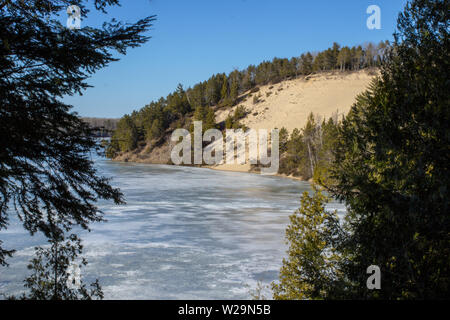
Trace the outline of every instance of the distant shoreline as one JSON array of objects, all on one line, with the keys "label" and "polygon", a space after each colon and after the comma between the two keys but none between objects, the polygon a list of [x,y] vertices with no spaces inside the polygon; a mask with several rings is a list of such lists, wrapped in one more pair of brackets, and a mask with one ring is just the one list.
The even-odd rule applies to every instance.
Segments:
[{"label": "distant shoreline", "polygon": [[[146,164],[151,165],[171,166],[178,167],[193,167],[203,169],[207,169],[217,171],[226,172],[243,173],[254,174],[259,175],[260,173],[254,170],[246,170],[238,167],[244,167],[237,165],[232,165],[233,168],[229,167],[230,168],[223,168],[211,166],[183,165],[176,165],[168,163],[157,163],[145,161],[136,161],[112,159],[107,160],[118,163]],[[290,176],[283,174],[278,173],[273,175],[265,175],[268,176],[274,176],[287,179],[298,181],[307,182],[311,183],[312,179],[306,180],[301,177],[298,177],[290,175]]]}]

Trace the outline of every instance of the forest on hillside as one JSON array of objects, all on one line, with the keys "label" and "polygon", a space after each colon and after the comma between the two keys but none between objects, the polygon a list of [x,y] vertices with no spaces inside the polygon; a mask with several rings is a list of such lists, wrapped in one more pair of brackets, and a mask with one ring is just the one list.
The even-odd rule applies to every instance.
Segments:
[{"label": "forest on hillside", "polygon": [[390,43],[386,41],[378,44],[368,43],[363,46],[343,47],[336,43],[326,50],[315,53],[308,52],[290,59],[275,58],[271,61],[264,61],[258,65],[251,65],[241,71],[235,70],[227,74],[223,73],[215,74],[205,81],[196,84],[192,87],[185,90],[181,84],[170,94],[150,103],[141,109],[121,118],[117,124],[117,128],[114,132],[106,153],[108,157],[113,158],[122,152],[131,151],[148,144],[156,144],[175,128],[189,128],[192,120],[203,121],[203,129],[215,128],[224,129],[226,124],[218,125],[215,120],[214,112],[217,108],[234,106],[239,103],[239,96],[245,92],[257,90],[259,86],[278,83],[285,80],[327,71],[354,71],[369,68],[376,68],[380,66]]}]

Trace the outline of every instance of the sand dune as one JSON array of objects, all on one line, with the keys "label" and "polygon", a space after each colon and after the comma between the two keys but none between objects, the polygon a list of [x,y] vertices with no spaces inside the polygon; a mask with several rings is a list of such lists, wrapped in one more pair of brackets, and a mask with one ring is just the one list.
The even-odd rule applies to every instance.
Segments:
[{"label": "sand dune", "polygon": [[[329,73],[313,75],[305,78],[284,81],[278,84],[262,86],[259,92],[254,93],[239,104],[245,106],[251,113],[240,122],[253,129],[269,129],[285,127],[290,132],[295,128],[301,128],[305,125],[308,115],[312,112],[316,115],[328,118],[337,112],[341,115],[347,113],[354,102],[357,95],[365,90],[373,77],[366,70],[347,74],[337,73]],[[230,111],[234,111],[235,107],[227,110],[219,110],[216,114],[217,122],[225,120]],[[261,102],[253,104],[253,95],[260,95]]]},{"label": "sand dune", "polygon": [[[285,127],[290,133],[295,128],[301,129],[306,123],[308,115],[312,112],[322,117],[328,118],[337,113],[341,116],[346,114],[356,100],[356,96],[367,88],[374,76],[374,72],[363,71],[349,73],[328,73],[312,75],[305,78],[284,81],[278,84],[262,86],[260,91],[247,96],[245,100],[241,103],[249,112],[246,118],[242,119],[241,123],[252,129],[270,129]],[[250,171],[250,165],[224,164],[210,167],[213,169],[246,172]],[[230,112],[234,112],[236,107],[224,110],[217,110],[216,115],[217,122],[224,121]],[[261,102],[253,104],[253,95],[258,95]]]},{"label": "sand dune", "polygon": [[[363,71],[348,73],[325,73],[312,75],[307,77],[284,81],[278,84],[262,86],[258,92],[251,94],[245,93],[240,97],[244,100],[237,105],[243,105],[250,113],[240,122],[253,129],[270,129],[285,127],[290,133],[295,128],[301,129],[306,123],[308,115],[312,112],[316,115],[327,118],[337,112],[341,115],[346,114],[354,102],[357,95],[365,90],[374,77],[373,72]],[[170,163],[170,152],[175,144],[168,139],[163,144],[150,150],[147,147],[120,155],[114,160],[149,163]],[[252,169],[249,163],[243,165],[233,164],[216,165],[209,168],[220,170],[248,172]],[[230,112],[234,112],[236,107],[216,110],[216,122],[224,121]],[[252,99],[256,95],[260,96],[259,103],[254,104]]]}]

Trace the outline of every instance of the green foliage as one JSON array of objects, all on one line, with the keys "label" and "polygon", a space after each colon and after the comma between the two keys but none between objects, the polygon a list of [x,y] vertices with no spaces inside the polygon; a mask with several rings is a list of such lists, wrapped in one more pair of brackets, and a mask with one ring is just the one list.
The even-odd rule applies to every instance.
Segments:
[{"label": "green foliage", "polygon": [[[304,75],[308,75],[315,71],[352,70],[357,70],[374,66],[378,66],[382,63],[387,44],[383,42],[378,45],[371,44],[364,47],[342,48],[335,42],[331,48],[321,52],[315,57],[309,52],[300,56],[289,59],[283,58],[275,58],[270,61],[264,61],[257,66],[251,65],[243,70],[235,70],[227,74],[215,74],[207,80],[196,84],[191,88],[184,90],[182,86],[178,85],[177,89],[166,97],[153,102],[131,115],[138,134],[138,141],[135,145],[139,145],[139,141],[158,139],[164,136],[166,130],[182,118],[191,116],[194,110],[194,120],[200,120],[205,121],[210,106],[231,107],[239,103],[239,96],[249,89],[249,96],[260,90],[260,86],[272,83],[278,83],[284,80]],[[121,135],[126,132],[116,132],[115,137],[107,151],[107,156],[114,157],[124,148],[117,147],[116,141],[129,140]],[[233,118],[225,120],[225,126],[229,128],[233,127]],[[253,96],[253,104],[260,103],[261,94]],[[210,116],[207,128],[217,127]],[[284,90],[280,87],[278,91]],[[312,176],[312,172],[307,175]],[[269,91],[266,96],[270,95]]]},{"label": "green foliage", "polygon": [[244,106],[241,105],[237,107],[236,108],[233,115],[228,115],[225,121],[225,128],[228,129],[245,129],[245,128],[240,122],[241,119],[245,117],[248,113]]},{"label": "green foliage", "polygon": [[[215,129],[217,126],[215,118],[215,113],[213,108],[208,106],[201,106],[197,107],[193,117],[194,122],[195,121],[201,121],[202,123],[202,133],[203,133],[209,129]],[[191,133],[193,130],[193,123],[191,127]]]},{"label": "green foliage", "polygon": [[211,106],[215,105],[219,103],[221,99],[221,88],[223,79],[223,75],[217,75],[212,77],[207,81],[205,93],[206,95],[206,103]]},{"label": "green foliage", "polygon": [[209,108],[201,105],[196,108],[193,116],[193,120],[196,121],[202,121],[202,122],[206,120],[206,118]]},{"label": "green foliage", "polygon": [[203,130],[205,131],[211,129],[216,129],[216,125],[215,114],[214,110],[210,107],[207,112],[206,115],[205,121],[203,125]]},{"label": "green foliage", "polygon": [[287,259],[283,259],[283,264],[280,271],[279,282],[272,284],[274,299],[285,300],[321,299],[332,298],[330,288],[341,286],[342,275],[340,269],[341,255],[334,246],[336,235],[336,229],[340,228],[337,213],[328,211],[324,208],[329,199],[318,189],[314,189],[314,195],[310,196],[308,192],[304,192],[301,198],[301,206],[290,218],[290,224],[286,231],[286,239],[289,246]]},{"label": "green foliage", "polygon": [[289,134],[287,129],[284,127],[282,127],[279,132],[279,150],[281,154],[285,153],[287,151],[287,147],[289,138]]},{"label": "green foliage", "polygon": [[248,112],[244,106],[243,105],[239,105],[241,106],[236,107],[234,114],[234,120],[239,120],[245,117],[248,113]]},{"label": "green foliage", "polygon": [[164,129],[162,124],[160,120],[159,119],[155,119],[148,130],[146,130],[146,136],[148,140],[160,137],[162,134]]},{"label": "green foliage", "polygon": [[311,53],[308,52],[307,54],[302,54],[300,57],[299,66],[298,64],[299,73],[301,74],[308,75],[311,73],[312,73],[313,68],[313,64],[314,58]]},{"label": "green foliage", "polygon": [[409,3],[399,18],[398,31],[393,49],[389,52],[380,78],[373,82],[369,90],[360,96],[343,123],[332,173],[335,183],[330,186],[334,196],[347,203],[353,229],[346,245],[353,254],[345,270],[351,280],[361,285],[354,288],[354,296],[374,298],[373,292],[365,290],[363,269],[372,264],[380,266],[382,274],[382,287],[377,297],[388,299],[424,299],[448,297],[450,288],[450,261],[449,172],[448,167],[450,138],[448,127],[450,111],[449,107],[448,74],[450,61],[448,37],[449,6],[447,1],[416,0]]},{"label": "green foliage", "polygon": [[226,119],[225,122],[225,128],[228,129],[232,129],[233,127],[234,120],[232,115],[230,114],[229,114]]},{"label": "green foliage", "polygon": [[280,152],[281,156],[279,172],[288,175],[300,176],[306,180],[312,178],[317,182],[322,178],[328,177],[328,169],[334,159],[333,151],[337,142],[338,136],[338,128],[339,124],[336,117],[332,117],[326,122],[318,119],[311,113],[305,126],[302,130],[294,129],[289,139],[288,134],[286,129],[280,131]]},{"label": "green foliage", "polygon": [[[189,107],[182,105],[186,99],[185,93],[183,98],[178,99],[173,96],[170,99],[171,103],[166,105],[166,102],[161,100],[157,103],[153,103],[143,109],[132,118],[133,124],[128,125],[135,128],[132,130],[136,131],[136,136],[139,140],[143,138],[137,134],[138,131],[143,131],[145,140],[149,141],[160,138],[168,126],[168,114],[174,110],[177,110],[174,114],[174,119],[178,119],[182,117],[184,111],[189,109]],[[122,134],[118,132],[118,138],[120,137],[124,138]],[[173,100],[179,101],[182,104],[176,104]],[[178,94],[174,95],[178,97]]]},{"label": "green foliage", "polygon": [[[398,22],[398,30],[393,48],[383,51],[381,76],[373,82],[368,90],[357,97],[357,102],[339,127],[329,121],[323,124],[323,145],[335,145],[330,154],[327,146],[317,154],[325,159],[333,159],[330,171],[316,166],[314,173],[334,197],[346,203],[347,213],[342,225],[326,215],[323,209],[324,198],[303,196],[300,211],[292,217],[287,236],[290,246],[288,259],[283,262],[279,284],[274,284],[275,299],[444,299],[448,298],[450,287],[450,239],[448,148],[450,137],[448,130],[449,117],[448,74],[450,59],[448,37],[449,5],[447,1],[416,0],[408,3]],[[381,268],[381,290],[368,290],[366,268],[375,264]],[[304,142],[313,141],[316,124],[310,118],[302,134],[309,136]],[[370,67],[374,62],[373,47],[367,46]],[[351,49],[353,57],[359,57],[362,48]],[[299,132],[294,130],[291,140],[300,141]],[[343,62],[342,54],[337,63]]]},{"label": "green foliage", "polygon": [[78,256],[82,253],[83,248],[81,241],[76,235],[72,234],[65,243],[63,238],[59,237],[49,240],[50,247],[46,248],[40,247],[35,247],[35,256],[28,265],[28,269],[32,271],[31,275],[26,278],[24,285],[30,292],[19,297],[9,297],[9,299],[36,300],[82,300],[103,299],[103,292],[97,280],[90,285],[91,289],[88,289],[81,279],[81,274],[79,284],[72,273],[72,268],[77,268],[81,271],[82,268],[87,265],[87,260]]},{"label": "green foliage", "polygon": [[117,128],[112,137],[112,140],[117,142],[118,148],[119,146],[119,151],[123,152],[133,150],[137,147],[138,137],[138,132],[136,126],[134,122],[130,116],[127,115],[120,119],[117,125]]},{"label": "green foliage", "polygon": [[[61,101],[61,97],[80,93],[89,86],[85,80],[99,70],[116,60],[130,48],[138,47],[150,38],[145,34],[150,28],[155,17],[147,17],[135,23],[123,23],[113,20],[104,23],[100,28],[86,27],[76,30],[71,30],[62,25],[59,18],[54,17],[69,5],[67,1],[58,0],[36,1],[1,1],[0,18],[0,137],[0,195],[0,229],[5,229],[10,215],[16,212],[25,229],[31,233],[42,232],[49,237],[50,223],[57,215],[61,221],[61,228],[71,229],[75,224],[87,229],[89,222],[102,220],[102,215],[95,204],[98,199],[106,199],[121,203],[122,195],[119,190],[112,188],[106,178],[99,176],[88,154],[99,145],[92,137],[93,131],[75,114],[70,111],[71,107]],[[119,1],[97,0],[88,2],[104,12],[108,7],[118,5]],[[89,14],[87,1],[75,0],[69,3],[79,6],[85,18]],[[0,248],[0,264],[4,265],[11,251]]]},{"label": "green foliage", "polygon": [[105,148],[106,148],[105,152],[105,156],[109,158],[113,158],[117,156],[120,151],[120,148],[117,139],[111,139],[108,144],[107,142]]},{"label": "green foliage", "polygon": [[228,98],[229,92],[228,83],[228,79],[226,75],[223,75],[223,78],[221,92],[221,99],[222,101],[226,101]]},{"label": "green foliage", "polygon": [[[166,112],[170,113],[174,115],[178,118],[186,114],[191,111],[191,107],[188,100],[186,93],[181,84],[178,84],[176,91],[168,95],[166,99],[167,100],[164,104],[166,109],[163,111],[160,107],[157,112]],[[212,87],[213,91],[210,97],[211,103],[215,103],[217,100],[217,96],[214,95],[216,89]],[[162,115],[158,115],[159,122],[163,123],[164,121]]]},{"label": "green foliage", "polygon": [[239,90],[239,86],[238,79],[233,79],[233,80],[230,91],[230,104],[233,105],[237,102],[238,98]]}]

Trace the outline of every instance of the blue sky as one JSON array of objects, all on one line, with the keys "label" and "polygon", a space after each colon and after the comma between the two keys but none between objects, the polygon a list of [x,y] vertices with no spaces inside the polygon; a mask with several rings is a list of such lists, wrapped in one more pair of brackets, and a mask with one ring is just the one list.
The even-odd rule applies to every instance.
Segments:
[{"label": "blue sky", "polygon": [[[113,17],[119,20],[131,22],[146,16],[156,14],[157,20],[149,34],[153,38],[142,47],[130,50],[126,56],[120,56],[121,60],[112,64],[96,73],[88,82],[95,87],[86,90],[82,96],[78,95],[64,98],[65,102],[74,106],[74,110],[82,116],[95,117],[120,117],[142,107],[150,102],[173,91],[179,82],[186,88],[206,79],[213,74],[246,68],[250,64],[256,64],[274,57],[289,58],[307,51],[316,51],[325,49],[335,43],[351,46],[370,41],[392,40],[398,14],[406,4],[405,0],[228,0],[123,0],[121,7],[110,9],[107,15],[92,12],[90,17],[82,22],[82,26],[94,26]],[[369,16],[365,11],[369,5],[378,5],[381,9],[381,30],[369,30],[366,26],[366,21]]]}]

